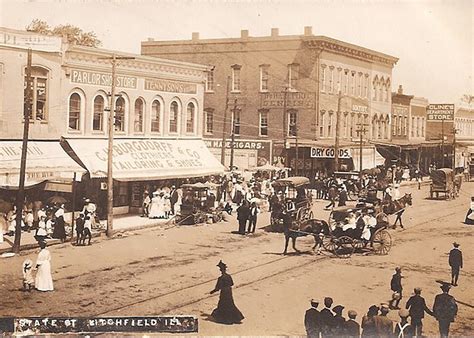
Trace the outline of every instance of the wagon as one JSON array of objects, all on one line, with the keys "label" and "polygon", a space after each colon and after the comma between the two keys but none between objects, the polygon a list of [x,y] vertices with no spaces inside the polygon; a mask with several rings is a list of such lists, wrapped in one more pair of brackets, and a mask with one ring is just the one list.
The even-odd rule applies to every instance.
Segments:
[{"label": "wagon", "polygon": [[282,196],[281,205],[281,210],[277,210],[271,214],[271,225],[280,222],[281,216],[279,213],[283,211],[288,213],[292,213],[295,220],[298,221],[304,221],[313,218],[313,214],[311,210],[312,204],[311,195],[307,188],[310,182],[308,178],[296,176],[277,180],[272,183],[274,189],[276,194],[280,194]]},{"label": "wagon", "polygon": [[444,194],[444,199],[451,199],[455,197],[455,186],[454,182],[455,178],[454,171],[449,168],[442,168],[440,169],[434,170],[430,173],[430,177],[432,182],[430,186],[430,198],[433,199],[435,195],[437,200],[439,198],[440,194]]},{"label": "wagon", "polygon": [[[390,251],[392,244],[392,239],[390,234],[387,229],[389,224],[387,215],[381,211],[377,210],[373,207],[364,206],[359,208],[343,207],[334,208],[329,217],[329,233],[323,240],[323,247],[328,251],[334,253],[337,257],[344,258],[350,257],[356,250],[372,252],[378,255],[386,255]],[[361,238],[365,225],[363,218],[365,215],[373,215],[375,224],[370,228],[370,240],[365,240]],[[342,227],[348,222],[347,219],[351,214],[358,215],[355,229],[349,229],[342,232]]]},{"label": "wagon", "polygon": [[183,193],[181,208],[180,212],[174,217],[174,222],[179,225],[192,225],[206,222],[211,217],[214,223],[223,220],[222,210],[214,208],[214,202],[209,198],[208,190],[213,187],[207,183],[196,183],[194,184],[184,184],[181,186]]}]

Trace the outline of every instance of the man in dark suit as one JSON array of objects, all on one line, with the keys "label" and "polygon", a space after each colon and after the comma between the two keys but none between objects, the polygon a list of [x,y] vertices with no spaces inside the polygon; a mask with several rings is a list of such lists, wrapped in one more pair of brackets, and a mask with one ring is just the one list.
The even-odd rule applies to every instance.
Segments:
[{"label": "man in dark suit", "polygon": [[346,321],[342,314],[344,307],[345,306],[339,305],[333,307],[334,316],[333,320],[334,326],[333,330],[333,334],[337,337],[345,336]]},{"label": "man in dark suit", "polygon": [[333,299],[327,296],[324,300],[325,309],[321,310],[320,314],[321,332],[323,337],[330,336],[332,335],[332,333],[334,325],[334,316],[332,310],[331,312],[331,307],[333,303]]},{"label": "man in dark suit", "polygon": [[244,235],[245,235],[245,228],[250,215],[250,209],[246,200],[244,200],[241,205],[237,209],[237,219],[239,223],[239,234]]},{"label": "man in dark suit", "polygon": [[250,213],[248,223],[248,233],[255,233],[256,225],[257,221],[257,217],[260,211],[258,207],[255,202],[252,202],[250,209]]},{"label": "man in dark suit", "polygon": [[451,283],[454,287],[458,285],[457,283],[459,275],[460,270],[463,266],[462,253],[459,249],[460,244],[456,242],[453,243],[454,248],[450,251],[449,256],[449,264],[451,268],[452,279]]},{"label": "man in dark suit", "polygon": [[306,311],[304,320],[307,336],[310,338],[319,338],[319,335],[321,331],[320,314],[320,313],[317,309],[319,302],[318,302],[313,299],[311,301],[311,308]]},{"label": "man in dark suit", "polygon": [[350,337],[360,337],[360,326],[356,321],[357,314],[355,310],[350,310],[349,309],[348,314],[349,319],[345,322],[345,336]]},{"label": "man in dark suit", "polygon": [[418,287],[414,289],[414,295],[410,297],[406,304],[406,309],[409,309],[409,313],[411,318],[411,327],[412,325],[414,335],[418,336],[422,336],[422,328],[423,326],[422,321],[425,312],[433,316],[433,313],[426,305],[425,299],[421,295],[421,288]]},{"label": "man in dark suit", "polygon": [[450,284],[446,283],[441,286],[443,293],[436,296],[433,307],[433,313],[439,324],[439,331],[441,337],[448,337],[449,333],[450,323],[454,321],[455,317],[457,314],[458,308],[454,297],[448,294],[450,289]]},{"label": "man in dark suit", "polygon": [[170,198],[171,210],[172,214],[175,215],[175,204],[177,203],[178,199],[178,193],[176,187],[173,185],[171,188],[170,194]]}]

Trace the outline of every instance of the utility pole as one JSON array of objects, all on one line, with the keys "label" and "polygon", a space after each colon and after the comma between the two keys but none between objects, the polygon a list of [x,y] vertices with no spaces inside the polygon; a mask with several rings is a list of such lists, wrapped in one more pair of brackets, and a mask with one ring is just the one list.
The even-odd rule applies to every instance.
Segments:
[{"label": "utility pole", "polygon": [[230,164],[230,170],[232,170],[234,163],[234,152],[235,132],[235,116],[237,109],[237,99],[235,99],[234,102],[234,106],[232,112],[232,126],[231,141],[231,145]]},{"label": "utility pole", "polygon": [[457,129],[455,128],[453,128],[453,162],[452,167],[454,172],[456,168],[456,139]]},{"label": "utility pole", "polygon": [[225,162],[226,142],[226,134],[227,114],[229,102],[230,82],[230,76],[228,76],[226,82],[226,102],[225,106],[223,122],[222,133],[221,155],[221,163],[224,167],[225,166]]},{"label": "utility pole", "polygon": [[299,155],[298,138],[298,129],[297,124],[293,124],[295,135],[295,176],[298,176],[298,167]]},{"label": "utility pole", "polygon": [[286,167],[288,164],[288,152],[286,148],[287,138],[287,95],[288,87],[284,86],[284,94],[283,111],[282,122],[283,150],[285,157],[285,161],[284,166]]},{"label": "utility pole", "polygon": [[366,126],[368,126],[367,124],[363,124],[362,122],[357,124],[359,127],[356,131],[359,135],[360,136],[359,141],[359,175],[362,176],[362,163],[363,155],[362,157],[363,143],[363,135],[365,135],[366,131]]},{"label": "utility pole", "polygon": [[106,235],[110,238],[113,234],[113,144],[115,121],[115,101],[116,79],[116,70],[117,60],[121,60],[136,59],[133,57],[118,57],[115,53],[110,57],[105,57],[100,59],[107,59],[112,61],[111,91],[109,107],[110,107],[108,123],[108,142],[107,175],[107,194],[108,198],[107,205],[107,224]]},{"label": "utility pole", "polygon": [[343,98],[342,93],[340,89],[339,88],[338,95],[338,104],[336,114],[336,124],[335,137],[335,141],[334,152],[335,150],[334,157],[335,161],[334,162],[334,171],[338,171],[339,169],[339,140],[340,120],[340,115],[342,96]]},{"label": "utility pole", "polygon": [[30,119],[32,116],[32,78],[31,74],[32,62],[32,49],[29,47],[27,54],[26,82],[24,111],[23,113],[24,117],[24,126],[22,144],[22,149],[20,167],[18,193],[16,199],[16,221],[14,243],[12,249],[14,253],[19,253],[21,240],[21,228],[22,218],[25,196],[25,190],[26,162]]},{"label": "utility pole", "polygon": [[444,137],[444,119],[441,120],[442,124],[442,129],[441,133],[442,143],[441,148],[442,158],[441,167],[444,168],[445,166],[445,160]]}]

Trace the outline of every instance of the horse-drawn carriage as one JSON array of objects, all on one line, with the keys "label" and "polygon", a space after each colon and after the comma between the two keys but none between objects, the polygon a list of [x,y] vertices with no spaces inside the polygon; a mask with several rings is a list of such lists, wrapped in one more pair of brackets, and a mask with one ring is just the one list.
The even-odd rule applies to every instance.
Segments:
[{"label": "horse-drawn carriage", "polygon": [[289,214],[295,221],[302,221],[313,218],[313,214],[311,210],[312,202],[311,195],[307,188],[310,182],[308,178],[296,176],[294,177],[290,177],[277,180],[272,184],[275,192],[275,201],[273,201],[271,206],[272,210],[271,215],[271,224],[275,226],[282,224],[283,214]]},{"label": "horse-drawn carriage", "polygon": [[193,184],[183,184],[181,187],[183,191],[182,203],[181,206],[180,211],[174,218],[174,222],[179,225],[192,225],[206,222],[211,217],[214,223],[223,220],[223,211],[218,208],[215,208],[215,196],[209,194],[209,190],[213,188],[209,183],[195,183]]},{"label": "horse-drawn carriage", "polygon": [[434,170],[430,173],[430,177],[432,181],[430,188],[430,197],[432,200],[435,194],[437,200],[440,194],[444,194],[445,199],[451,199],[455,198],[455,175],[453,170],[449,168],[443,168]]}]

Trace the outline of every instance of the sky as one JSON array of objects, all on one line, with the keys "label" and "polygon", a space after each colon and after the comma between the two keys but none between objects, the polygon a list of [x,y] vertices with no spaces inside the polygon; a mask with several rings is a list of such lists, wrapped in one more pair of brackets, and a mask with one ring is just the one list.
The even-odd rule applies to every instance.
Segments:
[{"label": "sky", "polygon": [[249,29],[249,36],[269,36],[272,27],[279,28],[280,35],[303,34],[304,26],[312,26],[314,35],[323,35],[385,53],[400,58],[393,70],[393,92],[402,84],[406,94],[427,98],[432,103],[456,103],[463,94],[474,95],[473,75],[474,71],[474,21],[474,0],[454,0],[450,1],[432,0],[397,1],[393,0],[292,0],[133,0],[0,0],[0,26],[15,29],[23,29],[35,18],[47,21],[52,26],[63,24],[73,24],[86,31],[94,31],[103,43],[103,48],[140,54],[140,42],[152,37],[156,40],[173,40],[190,39],[192,32],[199,32],[201,38],[216,38],[239,37],[241,29]]}]

